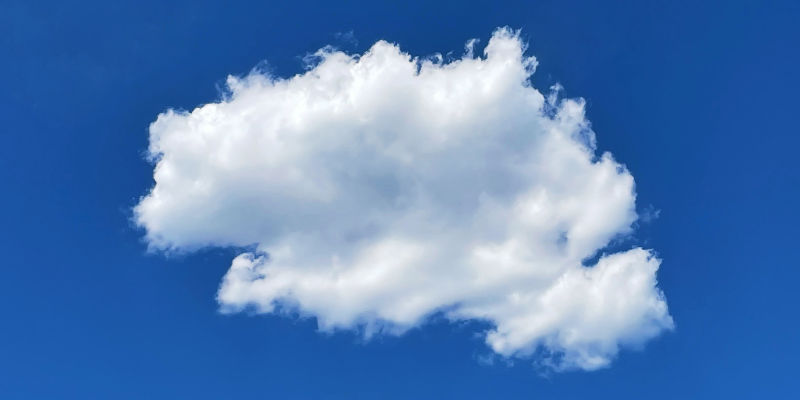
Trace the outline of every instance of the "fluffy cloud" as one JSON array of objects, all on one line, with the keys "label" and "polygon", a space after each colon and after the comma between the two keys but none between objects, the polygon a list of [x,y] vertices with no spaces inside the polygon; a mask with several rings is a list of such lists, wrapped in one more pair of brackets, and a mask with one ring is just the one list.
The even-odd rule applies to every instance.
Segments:
[{"label": "fluffy cloud", "polygon": [[135,218],[152,248],[167,251],[189,251],[208,246],[231,246],[253,249],[234,258],[217,296],[224,312],[252,309],[262,313],[289,311],[316,317],[321,330],[354,329],[367,333],[400,334],[438,313],[453,321],[477,319],[493,327],[484,335],[489,348],[504,357],[537,357],[558,369],[594,369],[607,365],[621,346],[640,344],[674,326],[662,293],[657,287],[656,274],[660,262],[650,250],[638,248],[600,256],[595,265],[584,265],[616,237],[629,234],[637,217],[633,176],[608,153],[598,155],[582,100],[558,99],[557,90],[543,94],[529,83],[536,64],[515,32],[502,28],[493,34],[482,57],[474,56],[471,41],[464,56],[455,61],[413,58],[394,45],[380,40],[361,56],[321,49],[306,72],[284,80],[257,73],[229,79],[226,99],[185,112],[166,110],[151,124],[149,153],[155,163],[154,186],[135,208]]}]

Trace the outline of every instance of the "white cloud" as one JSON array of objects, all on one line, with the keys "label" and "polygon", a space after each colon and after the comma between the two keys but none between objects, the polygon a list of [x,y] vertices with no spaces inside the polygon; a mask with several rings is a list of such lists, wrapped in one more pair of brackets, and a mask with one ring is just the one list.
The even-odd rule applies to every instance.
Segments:
[{"label": "white cloud", "polygon": [[349,55],[329,49],[317,52],[318,64],[287,80],[255,73],[242,78],[228,77],[229,96],[222,102],[203,105],[190,112],[166,111],[150,126],[150,153],[156,163],[153,189],[135,208],[135,218],[153,249],[185,251],[208,246],[253,246],[255,250],[236,256],[221,285],[217,298],[226,313],[251,308],[266,314],[288,309],[316,317],[321,329],[360,329],[367,333],[402,333],[438,311],[451,320],[479,320],[491,324],[485,343],[502,356],[543,358],[556,369],[593,369],[607,365],[621,346],[640,344],[673,326],[663,295],[655,284],[659,260],[648,250],[636,248],[600,257],[596,265],[582,265],[617,236],[629,234],[636,215],[633,176],[609,154],[595,155],[594,138],[581,100],[557,100],[557,87],[546,97],[528,82],[536,64],[515,32],[502,28],[494,33],[482,57],[473,56],[471,41],[463,58],[450,62],[413,58],[394,45],[381,40],[363,55]]}]

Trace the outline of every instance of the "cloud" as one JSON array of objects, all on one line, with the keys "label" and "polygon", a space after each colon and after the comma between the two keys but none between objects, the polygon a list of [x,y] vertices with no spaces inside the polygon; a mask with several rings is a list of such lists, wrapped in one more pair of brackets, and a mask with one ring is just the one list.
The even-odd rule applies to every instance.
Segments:
[{"label": "cloud", "polygon": [[[500,356],[538,359],[557,369],[594,369],[608,365],[621,347],[639,345],[673,326],[663,294],[657,287],[656,274],[660,261],[651,250],[636,248],[596,257],[614,238],[630,234],[636,220],[634,178],[610,153],[595,154],[595,140],[581,99],[558,99],[559,86],[544,95],[529,83],[537,63],[515,31],[500,29],[493,34],[481,58],[473,54],[473,40],[462,58],[446,63],[439,58],[413,58],[393,44],[380,40],[362,55],[349,55],[326,47],[315,54],[316,62],[303,73],[284,80],[255,72],[242,78],[229,77],[227,98],[186,112],[167,110],[151,124],[149,154],[155,165],[155,185],[134,209],[136,223],[145,229],[150,248],[166,251],[190,251],[209,246],[230,246],[253,249],[235,258],[219,289],[218,302],[225,313],[249,309],[262,313],[293,312],[315,317],[321,330],[354,329],[366,334],[402,334],[436,313],[454,321],[478,320],[492,327],[484,334],[487,345]],[[583,265],[587,259],[598,259],[594,265]]]}]

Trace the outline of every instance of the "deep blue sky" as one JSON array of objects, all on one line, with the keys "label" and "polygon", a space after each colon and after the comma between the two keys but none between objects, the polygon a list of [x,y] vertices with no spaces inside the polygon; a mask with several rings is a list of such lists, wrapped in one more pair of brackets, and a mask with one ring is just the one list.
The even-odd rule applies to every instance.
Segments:
[{"label": "deep blue sky", "polygon": [[[446,2],[388,6],[375,2],[290,2],[289,6],[265,3],[131,2],[127,4],[54,2],[46,3],[0,1],[0,72],[2,76],[0,174],[4,189],[0,201],[0,297],[0,398],[5,399],[256,399],[531,399],[800,398],[797,380],[800,327],[797,308],[800,169],[797,165],[800,17],[798,2],[664,2],[658,6],[635,2]],[[569,96],[584,96],[601,150],[610,150],[637,178],[638,204],[661,210],[660,218],[639,228],[638,240],[656,249],[664,260],[658,277],[678,329],[649,343],[642,351],[624,351],[610,368],[595,372],[573,372],[541,377],[529,363],[487,366],[476,360],[487,351],[473,327],[435,323],[398,338],[386,338],[364,343],[353,334],[318,334],[313,322],[267,316],[219,315],[214,295],[233,253],[225,249],[172,258],[147,253],[141,234],[129,224],[130,208],[152,183],[152,167],[143,160],[148,124],[167,107],[189,108],[218,99],[217,87],[229,73],[242,74],[266,58],[274,74],[286,76],[302,71],[301,55],[327,44],[361,52],[379,38],[395,41],[414,55],[461,50],[469,37],[486,41],[495,27],[506,25],[521,29],[540,65],[533,82],[541,88],[560,81]],[[357,44],[336,38],[352,30]]]}]

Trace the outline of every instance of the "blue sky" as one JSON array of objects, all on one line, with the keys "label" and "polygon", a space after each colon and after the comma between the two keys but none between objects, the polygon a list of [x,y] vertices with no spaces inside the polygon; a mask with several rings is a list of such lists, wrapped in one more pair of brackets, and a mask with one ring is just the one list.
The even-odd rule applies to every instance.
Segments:
[{"label": "blue sky", "polygon": [[[794,292],[799,276],[793,251],[798,233],[798,184],[796,119],[798,6],[790,2],[729,2],[723,5],[676,2],[664,4],[569,2],[472,3],[454,2],[390,6],[378,3],[229,3],[30,4],[4,1],[0,6],[0,44],[4,57],[5,95],[0,112],[6,144],[0,148],[0,173],[7,189],[0,199],[4,328],[0,329],[0,397],[12,399],[61,398],[275,398],[279,399],[398,398],[724,398],[796,397],[795,367],[799,326]],[[362,53],[380,38],[395,43],[410,54],[461,53],[468,38],[481,38],[480,50],[500,25],[518,29],[539,63],[531,82],[542,90],[560,82],[567,98],[584,97],[599,151],[610,151],[635,176],[637,208],[660,210],[658,219],[639,223],[626,245],[653,248],[662,262],[657,276],[676,326],[648,341],[639,349],[624,348],[606,369],[544,374],[529,358],[486,365],[485,325],[473,322],[447,323],[442,317],[398,336],[380,336],[367,341],[353,332],[319,333],[314,320],[248,313],[220,314],[216,293],[238,250],[212,247],[181,255],[148,254],[144,230],[133,225],[130,211],[153,184],[153,166],[145,160],[149,124],[167,108],[187,109],[218,100],[228,74],[242,76],[264,60],[273,75],[285,78],[304,71],[302,56],[330,44],[350,53]]]}]

